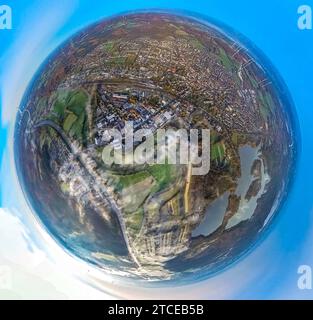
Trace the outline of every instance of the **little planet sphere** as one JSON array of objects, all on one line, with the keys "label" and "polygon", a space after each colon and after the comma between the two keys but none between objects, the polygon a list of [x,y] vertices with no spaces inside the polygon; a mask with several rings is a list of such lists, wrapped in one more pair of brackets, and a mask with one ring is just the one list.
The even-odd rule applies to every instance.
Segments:
[{"label": "little planet sphere", "polygon": [[[271,224],[287,192],[293,172],[296,153],[291,101],[284,85],[264,56],[248,42],[222,25],[188,16],[162,12],[135,12],[102,20],[78,32],[55,50],[46,60],[35,75],[24,96],[17,115],[15,131],[15,160],[21,187],[34,215],[56,242],[70,254],[108,273],[123,279],[147,281],[198,281],[225,269],[250,249]],[[109,164],[104,161],[103,152],[109,145],[128,153],[124,140],[111,139],[108,135],[108,127],[123,133],[127,123],[131,123],[135,132],[144,129],[149,131],[154,140],[157,130],[202,129],[209,130],[210,169],[202,175],[192,175],[189,163],[138,163]],[[177,151],[172,144],[168,149]]]}]

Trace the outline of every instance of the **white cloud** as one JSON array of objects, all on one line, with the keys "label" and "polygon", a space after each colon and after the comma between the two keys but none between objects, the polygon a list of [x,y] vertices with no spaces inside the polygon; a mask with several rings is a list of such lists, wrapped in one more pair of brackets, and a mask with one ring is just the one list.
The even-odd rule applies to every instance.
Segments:
[{"label": "white cloud", "polygon": [[10,286],[5,288],[0,286],[0,299],[10,298],[33,299],[44,299],[48,298],[57,299],[101,299],[111,297],[86,284],[67,272],[65,264],[63,267],[61,261],[58,263],[52,261],[46,253],[46,252],[38,248],[29,236],[24,226],[14,214],[8,210],[0,209],[0,268],[6,270],[6,274],[10,279]]}]

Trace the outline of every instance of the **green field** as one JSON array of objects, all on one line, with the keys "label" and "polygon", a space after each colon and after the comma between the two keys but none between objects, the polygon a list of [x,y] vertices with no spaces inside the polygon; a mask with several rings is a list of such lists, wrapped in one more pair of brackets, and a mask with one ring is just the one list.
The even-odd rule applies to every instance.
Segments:
[{"label": "green field", "polygon": [[156,192],[161,190],[169,186],[172,179],[174,175],[173,166],[175,165],[167,164],[153,164],[145,170],[131,174],[118,176],[117,189],[119,191],[130,186],[135,184],[145,179],[150,176],[154,178],[157,183],[153,191]]},{"label": "green field", "polygon": [[107,62],[108,65],[112,67],[116,67],[125,65],[126,61],[126,58],[125,57],[117,56],[113,56],[115,57],[111,57]]},{"label": "green field", "polygon": [[81,90],[68,91],[64,90],[61,90],[56,93],[56,98],[49,118],[58,124],[62,126],[63,130],[70,136],[75,138],[82,142],[86,139],[87,135],[86,112],[86,105],[88,98],[87,94]]},{"label": "green field", "polygon": [[136,236],[140,230],[142,225],[143,215],[144,217],[144,211],[142,207],[136,211],[126,216],[126,224],[129,229],[128,229],[133,237],[137,237]]},{"label": "green field", "polygon": [[254,89],[257,89],[259,86],[257,81],[251,74],[248,70],[244,69],[243,68],[243,73],[244,73],[246,77],[248,77],[250,83]]},{"label": "green field", "polygon": [[118,176],[118,179],[117,188],[119,191],[130,186],[139,182],[145,179],[151,175],[146,171],[141,171],[133,174],[125,175]]},{"label": "green field", "polygon": [[[223,141],[221,141],[221,137],[216,131],[212,130],[211,130],[210,134],[211,144],[211,153],[210,158],[211,156],[211,161],[215,161],[218,163],[222,163],[220,162],[224,161],[225,155],[225,145]],[[234,137],[235,139],[238,137]]]},{"label": "green field", "polygon": [[217,142],[219,138],[219,134],[214,130],[210,130],[210,136],[211,144],[213,144]]},{"label": "green field", "polygon": [[114,42],[110,41],[106,42],[103,46],[105,51],[109,52],[110,54],[112,50],[113,52],[114,46]]},{"label": "green field", "polygon": [[168,164],[155,164],[153,165],[152,165],[147,169],[157,182],[158,184],[156,188],[155,192],[157,192],[169,186],[173,178],[174,174],[174,165]]},{"label": "green field", "polygon": [[76,120],[77,120],[77,116],[75,114],[71,113],[69,114],[68,114],[63,123],[63,128],[66,132],[70,132],[69,131],[73,125]]},{"label": "green field", "polygon": [[231,61],[231,60],[227,54],[224,49],[220,48],[219,50],[220,54],[219,56],[222,64],[227,70],[232,72],[234,69],[235,65],[233,61]]},{"label": "green field", "polygon": [[190,43],[196,48],[200,50],[204,49],[204,45],[199,40],[195,38],[190,38]]},{"label": "green field", "polygon": [[258,97],[259,97],[260,105],[260,110],[262,117],[266,122],[271,113],[273,113],[275,105],[271,95],[267,92],[264,94],[259,92]]},{"label": "green field", "polygon": [[223,142],[219,142],[214,144],[211,146],[211,160],[213,161],[217,161],[217,163],[221,163],[224,160],[225,156],[225,146]]}]

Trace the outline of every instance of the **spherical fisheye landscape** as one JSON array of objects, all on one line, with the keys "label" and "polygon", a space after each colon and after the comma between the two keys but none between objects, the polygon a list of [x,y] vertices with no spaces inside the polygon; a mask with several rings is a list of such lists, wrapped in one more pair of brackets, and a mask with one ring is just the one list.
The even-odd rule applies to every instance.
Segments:
[{"label": "spherical fisheye landscape", "polygon": [[[113,17],[94,24],[77,33],[51,54],[39,69],[24,96],[17,115],[15,133],[15,160],[20,184],[34,215],[50,235],[69,253],[108,273],[126,279],[162,281],[198,281],[226,268],[251,248],[269,226],[288,189],[294,168],[295,146],[291,106],[287,91],[275,73],[257,50],[221,26],[187,16],[160,12],[138,12]],[[149,131],[155,142],[158,130],[209,130],[209,142],[198,150],[209,149],[209,170],[201,174],[192,174],[192,163],[184,163],[139,163],[107,164],[103,155],[108,145],[127,154],[125,139],[113,139],[107,128],[113,128],[124,134],[126,123],[132,123],[134,133],[143,129]],[[170,145],[167,138],[166,150],[177,153],[176,142]],[[136,146],[140,148],[146,142],[143,138]],[[199,134],[199,141],[205,141]]]}]

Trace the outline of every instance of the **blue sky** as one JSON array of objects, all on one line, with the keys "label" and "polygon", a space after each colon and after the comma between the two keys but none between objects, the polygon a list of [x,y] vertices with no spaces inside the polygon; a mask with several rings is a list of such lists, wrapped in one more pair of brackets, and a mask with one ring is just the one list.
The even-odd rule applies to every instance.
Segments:
[{"label": "blue sky", "polygon": [[[304,263],[313,267],[313,256],[311,252],[311,245],[313,238],[312,202],[313,196],[311,161],[313,153],[312,133],[313,105],[313,30],[300,31],[297,27],[297,9],[299,5],[306,4],[313,6],[313,0],[299,1],[264,0],[252,2],[247,0],[165,1],[87,1],[69,0],[57,1],[20,1],[1,0],[0,4],[9,4],[13,9],[13,30],[0,30],[0,95],[1,117],[0,145],[1,167],[0,203],[2,208],[7,208],[0,216],[0,224],[9,218],[2,218],[7,214],[17,217],[21,223],[16,228],[18,233],[24,226],[28,232],[29,238],[38,245],[31,235],[29,223],[24,214],[27,210],[17,184],[12,157],[12,129],[17,108],[26,86],[41,63],[51,51],[72,34],[90,23],[107,16],[130,10],[153,8],[186,10],[214,18],[230,26],[244,35],[260,48],[272,62],[284,80],[292,95],[298,116],[301,138],[300,153],[294,185],[281,212],[273,228],[264,241],[247,257],[223,274],[190,288],[190,294],[204,298],[224,297],[231,298],[313,298],[313,292],[297,289],[297,267]],[[128,289],[115,287],[113,291],[124,296],[128,296]],[[8,240],[0,237],[0,258],[5,249],[3,243]],[[65,295],[71,296],[74,290],[70,289],[71,283],[63,291]],[[10,256],[6,263],[15,265],[18,257]],[[180,297],[179,289],[173,288],[167,292]],[[138,297],[146,295],[146,289],[137,290]],[[14,291],[27,290],[27,284],[21,290],[18,283]],[[161,293],[149,291],[150,296],[156,296]],[[22,240],[16,242],[16,246],[22,246]],[[56,267],[55,278],[59,276]]]}]

